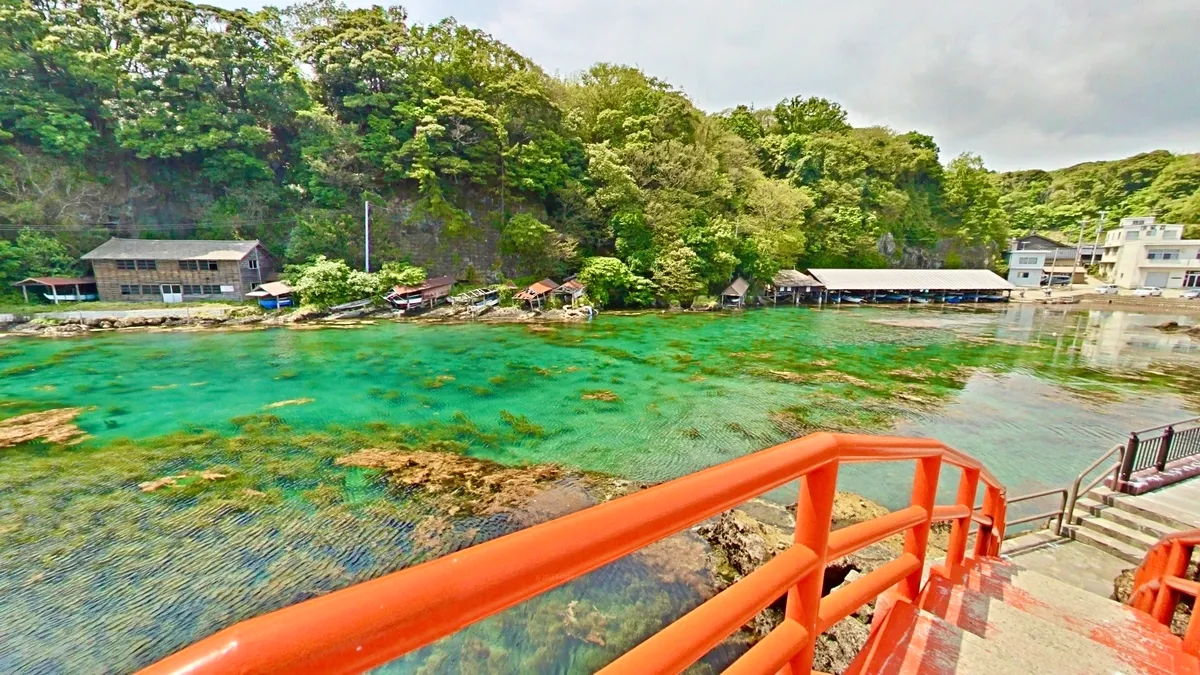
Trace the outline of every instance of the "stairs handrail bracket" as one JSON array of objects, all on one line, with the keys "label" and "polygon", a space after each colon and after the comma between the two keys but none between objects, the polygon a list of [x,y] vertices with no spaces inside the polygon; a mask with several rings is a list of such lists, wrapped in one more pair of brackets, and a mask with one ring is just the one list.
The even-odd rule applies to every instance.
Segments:
[{"label": "stairs handrail bracket", "polygon": [[1128,604],[1137,609],[1147,613],[1161,624],[1170,626],[1178,604],[1184,595],[1192,597],[1192,613],[1183,638],[1182,648],[1185,653],[1200,658],[1200,581],[1188,579],[1188,569],[1195,548],[1200,545],[1200,529],[1176,532],[1163,536],[1147,553],[1135,574]]},{"label": "stairs handrail bracket", "polygon": [[[404,570],[311,599],[231,626],[143,670],[143,674],[252,672],[259,673],[314,672],[355,673],[379,666],[780,486],[799,479],[794,545],[606,666],[604,673],[681,672],[783,594],[787,596],[784,621],[736,662],[729,672],[773,673],[788,665],[792,674],[810,673],[816,635],[874,599],[880,616],[894,605],[918,601],[932,522],[951,522],[943,573],[998,555],[1005,530],[1006,492],[997,479],[975,459],[932,439],[818,433],[788,442],[498,538]],[[910,507],[830,532],[840,464],[866,462],[915,461]],[[905,543],[900,557],[822,597],[825,567],[832,561],[901,532]],[[938,480],[943,464],[961,470],[955,504],[937,505]],[[966,551],[972,523],[978,524],[972,553]],[[984,493],[982,508],[974,507],[980,486]]]}]

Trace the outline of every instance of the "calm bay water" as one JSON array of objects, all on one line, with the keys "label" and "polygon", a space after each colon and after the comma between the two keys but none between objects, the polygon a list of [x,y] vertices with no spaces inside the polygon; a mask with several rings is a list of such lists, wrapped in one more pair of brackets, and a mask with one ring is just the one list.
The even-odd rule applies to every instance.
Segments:
[{"label": "calm bay water", "polygon": [[[1068,482],[1080,468],[1130,430],[1200,413],[1200,342],[1150,328],[1173,317],[1012,307],[995,312],[783,309],[726,315],[605,316],[589,324],[564,326],[421,325],[387,323],[349,330],[107,334],[74,340],[0,340],[0,417],[70,405],[88,408],[77,420],[91,438],[69,449],[32,443],[0,454],[0,672],[129,671],[234,621],[391,571],[526,524],[495,515],[451,519],[431,537],[421,524],[436,516],[388,487],[377,473],[336,465],[333,460],[402,426],[415,444],[451,438],[470,455],[509,464],[549,462],[651,482],[676,477],[816,429],[934,436],[982,459],[1015,493]],[[452,669],[580,671],[596,666],[701,597],[688,583],[647,581],[643,563],[627,559],[539,601],[525,604],[441,646],[395,665],[401,673]],[[906,499],[911,468],[860,466],[845,469],[840,486],[896,507]],[[563,633],[564,605],[584,624],[635,606],[648,623],[617,632],[611,619],[605,644]],[[166,494],[140,492],[139,481],[216,466],[231,479]],[[515,434],[510,419],[524,417],[537,433]]]}]

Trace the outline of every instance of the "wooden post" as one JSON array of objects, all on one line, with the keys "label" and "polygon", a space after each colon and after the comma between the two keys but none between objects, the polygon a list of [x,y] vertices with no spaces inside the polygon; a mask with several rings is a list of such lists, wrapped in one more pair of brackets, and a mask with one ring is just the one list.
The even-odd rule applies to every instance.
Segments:
[{"label": "wooden post", "polygon": [[74,286],[76,302],[81,302],[82,300],[81,296],[80,287],[77,283]]},{"label": "wooden post", "polygon": [[52,292],[54,305],[59,305],[59,300],[57,292],[57,288],[54,286],[50,286]]},{"label": "wooden post", "polygon": [[21,286],[24,298],[25,303],[27,304],[29,303],[28,292],[28,287],[25,285]]},{"label": "wooden post", "polygon": [[1131,433],[1126,445],[1126,450],[1122,458],[1122,461],[1117,478],[1117,484],[1113,487],[1119,492],[1124,492],[1133,471],[1139,444],[1139,440],[1136,433]]},{"label": "wooden post", "polygon": [[794,545],[803,546],[817,554],[821,561],[819,567],[788,590],[785,612],[785,619],[796,621],[807,631],[805,646],[790,662],[790,672],[794,675],[807,674],[811,672],[817,633],[816,629],[824,581],[827,543],[830,531],[834,497],[837,483],[838,464],[835,460],[801,478],[796,521]]}]

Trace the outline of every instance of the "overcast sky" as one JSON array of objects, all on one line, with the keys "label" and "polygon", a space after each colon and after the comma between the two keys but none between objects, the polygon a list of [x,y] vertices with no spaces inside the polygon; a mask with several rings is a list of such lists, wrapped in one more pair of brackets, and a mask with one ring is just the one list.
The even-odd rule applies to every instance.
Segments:
[{"label": "overcast sky", "polygon": [[[414,0],[403,3],[414,22],[432,22],[451,14],[465,24],[484,29],[553,73],[567,76],[601,60],[632,64],[684,90],[700,108],[714,112],[745,102],[763,108],[792,95],[820,95],[841,102],[856,125],[884,125],[900,131],[915,129],[935,136],[945,160],[965,150],[981,154],[994,169],[1055,168],[1089,160],[1117,158],[1158,148],[1187,152],[1200,152],[1200,0],[844,0],[834,3],[811,0]],[[261,0],[208,0],[220,6],[260,6]],[[352,0],[350,6],[377,4]]]}]

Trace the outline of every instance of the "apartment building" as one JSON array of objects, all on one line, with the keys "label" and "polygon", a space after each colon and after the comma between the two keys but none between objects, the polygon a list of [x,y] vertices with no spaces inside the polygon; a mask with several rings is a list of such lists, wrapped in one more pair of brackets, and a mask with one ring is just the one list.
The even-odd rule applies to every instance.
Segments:
[{"label": "apartment building", "polygon": [[1110,282],[1127,289],[1142,286],[1153,286],[1163,288],[1200,288],[1200,239],[1183,239],[1184,225],[1157,223],[1155,217],[1133,217],[1121,219],[1119,227],[1106,233],[1103,252],[1099,267],[1099,274]]}]

